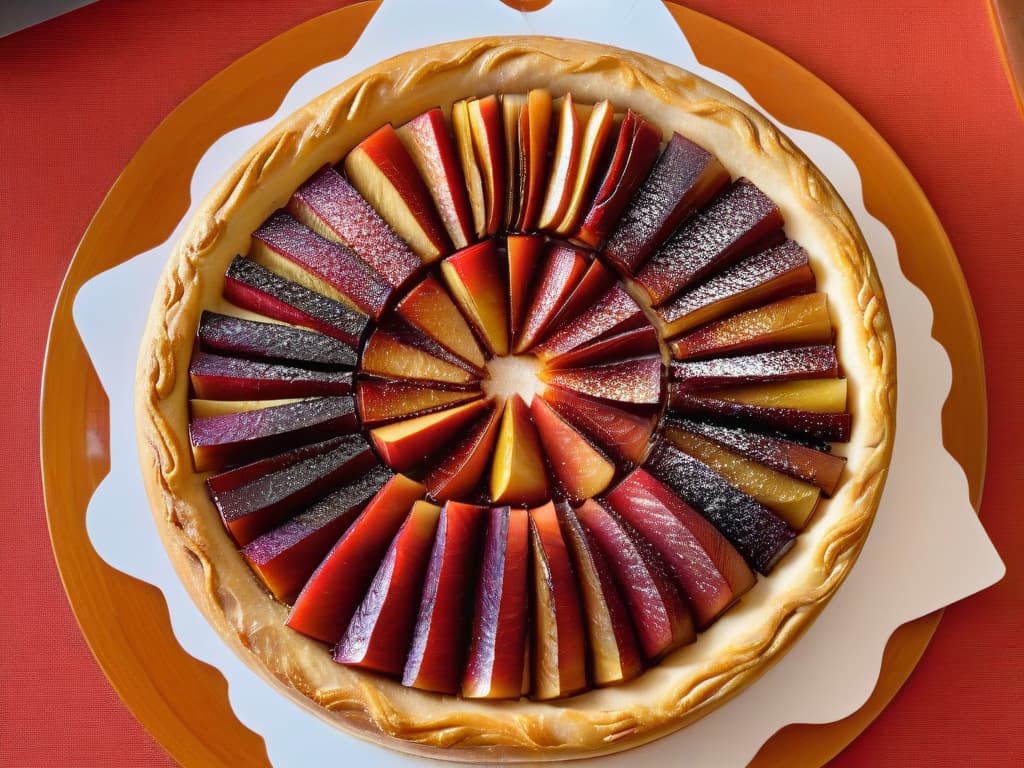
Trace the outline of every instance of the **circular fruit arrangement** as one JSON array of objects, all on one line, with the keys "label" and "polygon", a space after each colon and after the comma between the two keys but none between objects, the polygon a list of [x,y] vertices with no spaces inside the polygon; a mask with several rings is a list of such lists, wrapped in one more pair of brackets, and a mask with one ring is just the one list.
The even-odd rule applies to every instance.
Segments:
[{"label": "circular fruit arrangement", "polygon": [[823,497],[835,492],[845,465],[829,444],[848,440],[851,424],[827,306],[802,247],[785,236],[779,207],[746,178],[732,179],[715,156],[692,141],[605,101],[590,106],[537,90],[467,99],[376,130],[333,166],[321,168],[252,234],[251,248],[227,268],[222,292],[231,310],[203,312],[189,371],[192,389],[190,434],[194,463],[241,554],[275,598],[289,605],[288,627],[325,643],[336,662],[398,678],[405,686],[473,698],[554,699],[629,680],[710,626],[785,555]]}]

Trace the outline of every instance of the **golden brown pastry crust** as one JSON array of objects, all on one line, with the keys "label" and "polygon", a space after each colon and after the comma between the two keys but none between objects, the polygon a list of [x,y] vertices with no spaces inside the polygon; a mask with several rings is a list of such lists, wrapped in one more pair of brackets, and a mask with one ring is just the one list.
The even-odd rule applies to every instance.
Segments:
[{"label": "golden brown pastry crust", "polygon": [[[788,139],[751,107],[695,76],[651,58],[589,43],[533,37],[469,40],[409,53],[382,63],[334,88],[284,121],[247,153],[200,206],[172,255],[157,291],[138,361],[136,407],[144,479],[164,545],[194,600],[214,627],[248,663],[313,712],[360,735],[401,750],[454,760],[512,761],[558,759],[612,752],[643,743],[693,721],[756,679],[793,643],[835,591],[858,555],[876,509],[890,459],[895,414],[895,350],[888,315],[875,268],[853,218],[828,181]],[[631,683],[554,702],[477,702],[419,691],[335,664],[321,644],[285,628],[286,608],[271,598],[237,552],[192,465],[188,436],[189,358],[200,312],[219,305],[224,271],[232,256],[248,251],[251,232],[321,165],[338,162],[351,147],[386,121],[399,124],[428,109],[466,96],[525,91],[540,86],[591,103],[607,98],[620,109],[630,107],[661,126],[668,136],[674,129],[712,151],[734,176],[747,176],[781,207],[788,234],[807,250],[821,289],[829,293],[842,369],[849,380],[854,429],[850,443],[837,448],[848,456],[847,474],[836,497],[826,502],[776,571],[698,639]]]}]

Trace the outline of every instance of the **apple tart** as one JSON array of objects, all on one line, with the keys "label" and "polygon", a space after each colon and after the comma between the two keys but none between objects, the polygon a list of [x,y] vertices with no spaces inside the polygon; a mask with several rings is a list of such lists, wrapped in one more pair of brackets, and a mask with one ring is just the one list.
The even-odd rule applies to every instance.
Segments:
[{"label": "apple tart", "polygon": [[682,727],[752,682],[795,641],[834,592],[856,559],[876,509],[890,457],[895,396],[893,339],[876,270],[853,218],[826,179],[773,125],[748,105],[693,75],[641,55],[570,40],[514,38],[463,41],[398,56],[346,81],[287,119],[247,153],[199,208],[173,253],[156,296],[138,363],[137,406],[142,465],[157,524],[171,558],[200,609],[237,652],[288,695],[341,727],[400,750],[455,760],[508,761],[562,759],[623,750]]}]

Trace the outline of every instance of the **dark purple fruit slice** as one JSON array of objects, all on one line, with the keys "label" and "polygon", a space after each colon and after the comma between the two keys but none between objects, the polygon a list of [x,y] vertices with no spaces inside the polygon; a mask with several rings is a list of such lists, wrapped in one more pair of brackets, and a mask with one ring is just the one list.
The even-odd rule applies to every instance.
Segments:
[{"label": "dark purple fruit slice", "polygon": [[189,370],[191,385],[196,397],[215,400],[253,400],[324,396],[347,394],[352,391],[352,371],[324,371],[202,352],[195,352]]},{"label": "dark purple fruit slice", "polygon": [[605,256],[631,275],[645,260],[676,228],[680,223],[715,195],[729,180],[729,175],[713,155],[675,132],[643,184],[633,197],[604,249]]},{"label": "dark purple fruit slice", "polygon": [[838,376],[839,370],[835,347],[829,344],[767,351],[748,355],[692,361],[672,361],[669,375],[683,387],[691,390],[704,389],[743,383],[780,381],[811,378],[834,378]]},{"label": "dark purple fruit slice", "polygon": [[296,516],[252,541],[239,551],[258,574],[277,599],[289,604],[293,603],[305,584],[340,537],[349,527],[367,502],[391,478],[392,472],[378,465],[367,473],[344,485]]},{"label": "dark purple fruit slice", "polygon": [[719,195],[675,232],[650,258],[636,274],[637,283],[642,286],[655,306],[663,304],[676,294],[710,274],[720,270],[736,261],[757,245],[774,236],[781,240],[782,217],[776,205],[747,179],[739,179]]},{"label": "dark purple fruit slice", "polygon": [[254,321],[208,311],[204,311],[199,325],[198,336],[202,348],[207,351],[262,359],[267,361],[328,367],[354,368],[359,356],[353,347],[327,335],[278,323]]},{"label": "dark purple fruit slice", "polygon": [[321,441],[335,435],[355,432],[358,428],[353,399],[346,396],[318,398],[264,408],[193,419],[190,424],[189,431],[197,471],[221,470],[229,466],[249,462],[305,444]]},{"label": "dark purple fruit slice", "polygon": [[354,346],[358,344],[369,320],[368,316],[340,302],[322,295],[294,282],[281,277],[251,260],[236,256],[225,274],[224,297],[238,306],[289,323],[314,329]]},{"label": "dark purple fruit slice", "polygon": [[767,575],[795,541],[796,533],[776,515],[752,498],[737,489],[706,465],[687,454],[666,440],[660,438],[655,444],[644,467],[710,520],[757,571]]},{"label": "dark purple fruit slice", "polygon": [[638,317],[643,317],[643,312],[639,306],[620,284],[616,283],[602,296],[592,303],[578,317],[563,325],[546,340],[536,348],[535,352],[543,359],[547,360],[577,348],[606,334],[613,335],[623,330]]},{"label": "dark purple fruit slice", "polygon": [[659,353],[659,346],[657,332],[651,325],[644,326],[612,335],[606,335],[548,360],[546,368],[559,369],[575,368],[629,358],[639,355],[643,356]]}]

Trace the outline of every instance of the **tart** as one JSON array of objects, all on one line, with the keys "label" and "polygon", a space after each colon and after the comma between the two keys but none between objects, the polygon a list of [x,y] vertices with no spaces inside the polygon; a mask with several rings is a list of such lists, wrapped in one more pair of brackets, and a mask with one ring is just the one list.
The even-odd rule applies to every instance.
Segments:
[{"label": "tart", "polygon": [[455,761],[563,760],[627,749],[684,726],[750,684],[789,648],[833,594],[857,558],[877,507],[891,453],[895,396],[894,342],[877,273],[852,216],[822,174],[760,113],[697,76],[635,53],[575,41],[531,37],[463,41],[396,56],[339,85],[284,121],[246,154],[199,207],[164,272],[145,333],[137,375],[137,413],[144,480],[167,551],[191,595],[212,625],[249,664],[307,709],[349,731],[399,750]]}]

